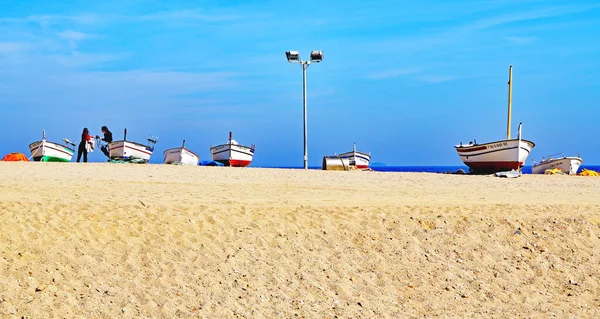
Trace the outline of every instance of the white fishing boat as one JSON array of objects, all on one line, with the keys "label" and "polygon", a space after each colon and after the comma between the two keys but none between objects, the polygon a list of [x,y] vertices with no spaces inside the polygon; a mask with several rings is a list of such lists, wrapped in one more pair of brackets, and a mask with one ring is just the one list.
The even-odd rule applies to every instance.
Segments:
[{"label": "white fishing boat", "polygon": [[248,166],[251,162],[253,158],[255,150],[255,146],[253,143],[250,147],[241,145],[236,141],[232,139],[232,134],[230,131],[228,143],[216,146],[210,146],[210,149],[213,161],[218,162],[226,166],[237,167],[244,167]]},{"label": "white fishing boat", "polygon": [[576,175],[583,161],[579,155],[575,156],[566,156],[562,153],[558,153],[545,157],[539,162],[533,160],[534,164],[532,167],[532,174],[543,174],[549,169],[554,169],[558,168],[564,173],[571,175]]},{"label": "white fishing boat", "polygon": [[354,143],[353,147],[353,151],[332,156],[326,156],[323,158],[322,167],[323,170],[345,170],[360,169],[362,170],[369,169],[371,155],[366,153],[356,151],[356,144]]},{"label": "white fishing boat", "polygon": [[356,150],[356,142],[353,145],[353,151],[340,154],[339,157],[343,160],[346,165],[350,166],[354,166],[359,169],[365,169],[369,167],[371,157],[369,153],[360,152]]},{"label": "white fishing boat", "polygon": [[168,149],[164,151],[164,164],[176,164],[174,163],[185,165],[198,165],[199,160],[199,156],[189,149],[185,148],[185,141],[184,139],[181,147]]},{"label": "white fishing boat", "polygon": [[71,162],[74,152],[74,146],[76,145],[66,138],[62,140],[66,145],[48,141],[46,139],[45,130],[43,130],[43,137],[41,141],[37,141],[29,145],[30,151],[32,155],[33,161],[46,162]]},{"label": "white fishing boat", "polygon": [[127,128],[124,131],[124,140],[114,141],[108,144],[109,156],[111,160],[140,160],[146,163],[150,160],[152,154],[154,149],[154,146],[157,142],[156,138],[147,138],[148,145],[146,145],[126,140],[127,132]]},{"label": "white fishing boat", "polygon": [[509,86],[508,109],[507,134],[507,139],[483,144],[478,144],[474,141],[464,145],[462,143],[454,146],[462,162],[469,167],[472,173],[482,174],[513,170],[521,170],[531,150],[535,145],[533,142],[522,139],[521,129],[523,124],[519,123],[517,139],[510,139],[511,123],[512,99],[512,64],[509,70]]}]

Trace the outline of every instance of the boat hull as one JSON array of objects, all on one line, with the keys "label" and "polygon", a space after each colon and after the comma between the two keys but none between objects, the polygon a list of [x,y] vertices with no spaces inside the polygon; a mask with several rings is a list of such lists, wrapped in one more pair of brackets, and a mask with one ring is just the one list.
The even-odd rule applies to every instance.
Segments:
[{"label": "boat hull", "polygon": [[144,160],[146,163],[150,160],[153,150],[154,149],[145,145],[133,142],[127,141],[115,141],[108,144],[109,151],[109,155],[110,159],[117,160],[140,159]]},{"label": "boat hull", "polygon": [[506,140],[483,144],[469,145],[456,145],[455,147],[459,156],[463,163],[469,167],[472,173],[485,174],[511,170],[520,170],[523,166],[531,150],[535,145],[532,141],[515,139],[513,140]]},{"label": "boat hull", "polygon": [[561,171],[570,175],[576,175],[583,161],[580,157],[568,157],[564,156],[566,157],[556,158],[557,159],[552,158],[540,162],[535,164],[532,168],[532,174],[544,174],[547,169],[553,169],[557,168],[561,169]]},{"label": "boat hull", "polygon": [[361,152],[357,152],[351,151],[352,152],[343,153],[338,156],[345,162],[343,164],[347,166],[354,166],[360,169],[365,169],[369,167],[370,163],[371,155]]},{"label": "boat hull", "polygon": [[168,164],[179,163],[185,165],[190,165],[194,166],[198,164],[200,158],[195,153],[188,149],[184,147],[180,147],[176,148],[169,149],[164,151],[164,164]]},{"label": "boat hull", "polygon": [[44,140],[32,143],[29,145],[30,151],[32,155],[33,161],[46,162],[71,162],[73,156],[74,150],[64,145]]},{"label": "boat hull", "polygon": [[249,166],[253,158],[254,153],[254,149],[249,147],[236,144],[224,144],[213,147],[210,149],[213,161],[221,163],[225,166],[238,167],[244,167]]}]

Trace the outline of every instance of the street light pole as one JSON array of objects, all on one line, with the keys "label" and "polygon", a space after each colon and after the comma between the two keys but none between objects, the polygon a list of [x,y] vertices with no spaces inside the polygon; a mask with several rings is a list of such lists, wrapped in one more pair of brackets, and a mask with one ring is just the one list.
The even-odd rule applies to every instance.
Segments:
[{"label": "street light pole", "polygon": [[308,169],[307,140],[307,103],[306,82],[307,84],[306,77],[306,71],[310,64],[310,60],[302,63],[303,73],[303,113],[304,135],[304,170]]},{"label": "street light pole", "polygon": [[306,85],[307,87],[306,72],[307,68],[310,66],[311,62],[318,63],[322,61],[323,55],[323,51],[312,51],[310,56],[310,60],[302,61],[300,59],[298,51],[287,51],[286,56],[289,63],[300,63],[303,70],[303,117],[304,149],[304,169],[307,170],[308,168],[308,163],[307,130],[307,98]]}]

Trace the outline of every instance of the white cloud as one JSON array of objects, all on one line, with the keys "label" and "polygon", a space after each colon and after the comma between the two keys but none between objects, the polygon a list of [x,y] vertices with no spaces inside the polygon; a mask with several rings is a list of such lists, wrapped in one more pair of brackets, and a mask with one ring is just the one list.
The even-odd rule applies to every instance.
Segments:
[{"label": "white cloud", "polygon": [[58,33],[58,36],[61,38],[73,41],[80,41],[91,37],[91,35],[85,33],[69,30],[68,30]]},{"label": "white cloud", "polygon": [[528,44],[537,40],[539,38],[535,37],[512,37],[508,36],[503,38],[515,44]]},{"label": "white cloud", "polygon": [[374,73],[370,75],[366,78],[374,80],[378,80],[390,78],[401,77],[399,76],[414,74],[420,71],[420,69],[416,68],[409,68],[405,69],[391,69]]},{"label": "white cloud", "polygon": [[221,22],[228,21],[237,20],[242,18],[242,16],[233,14],[215,14],[203,13],[197,10],[180,10],[176,11],[166,11],[149,14],[141,16],[129,17],[129,19],[144,21],[170,21],[193,20],[198,20],[208,22]]},{"label": "white cloud", "polygon": [[92,24],[98,21],[98,16],[91,14],[84,14],[82,15],[31,15],[26,17],[16,18],[0,18],[0,23],[35,23],[44,26],[52,25],[61,23],[66,22],[73,22],[83,24]]},{"label": "white cloud", "polygon": [[48,59],[57,63],[64,66],[71,67],[80,67],[85,66],[102,64],[102,63],[116,60],[120,59],[124,57],[124,55],[112,54],[92,54],[82,53],[75,51],[68,55],[54,55],[48,56]]},{"label": "white cloud", "polygon": [[25,50],[29,47],[27,44],[18,42],[0,42],[0,54],[8,54],[17,53]]},{"label": "white cloud", "polygon": [[454,80],[458,79],[457,78],[452,76],[446,76],[432,75],[428,75],[426,76],[420,76],[419,79],[420,80],[427,83],[434,84],[446,82]]}]

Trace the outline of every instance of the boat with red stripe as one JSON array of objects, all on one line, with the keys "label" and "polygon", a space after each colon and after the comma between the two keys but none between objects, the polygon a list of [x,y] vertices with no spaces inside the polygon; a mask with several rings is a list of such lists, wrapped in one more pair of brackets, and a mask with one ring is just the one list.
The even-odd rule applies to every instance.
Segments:
[{"label": "boat with red stripe", "polygon": [[522,123],[519,123],[517,139],[510,139],[511,123],[512,101],[512,64],[509,70],[509,86],[508,109],[507,132],[507,139],[483,144],[477,144],[476,140],[464,145],[462,143],[454,146],[462,162],[469,167],[472,173],[484,174],[504,171],[515,170],[520,171],[532,149],[536,145],[531,141],[522,139]]},{"label": "boat with red stripe", "polygon": [[211,144],[210,150],[212,157],[213,161],[221,163],[225,166],[236,167],[244,167],[249,166],[253,158],[255,150],[255,145],[247,146],[241,145],[236,141],[232,137],[232,131],[229,134],[229,139],[227,143],[221,145],[213,146]]},{"label": "boat with red stripe", "polygon": [[114,141],[108,144],[109,154],[110,160],[140,160],[146,164],[150,159],[154,150],[154,146],[158,140],[155,138],[147,138],[148,144],[146,145],[140,143],[129,141],[127,139],[127,128],[124,131],[124,140]]}]

